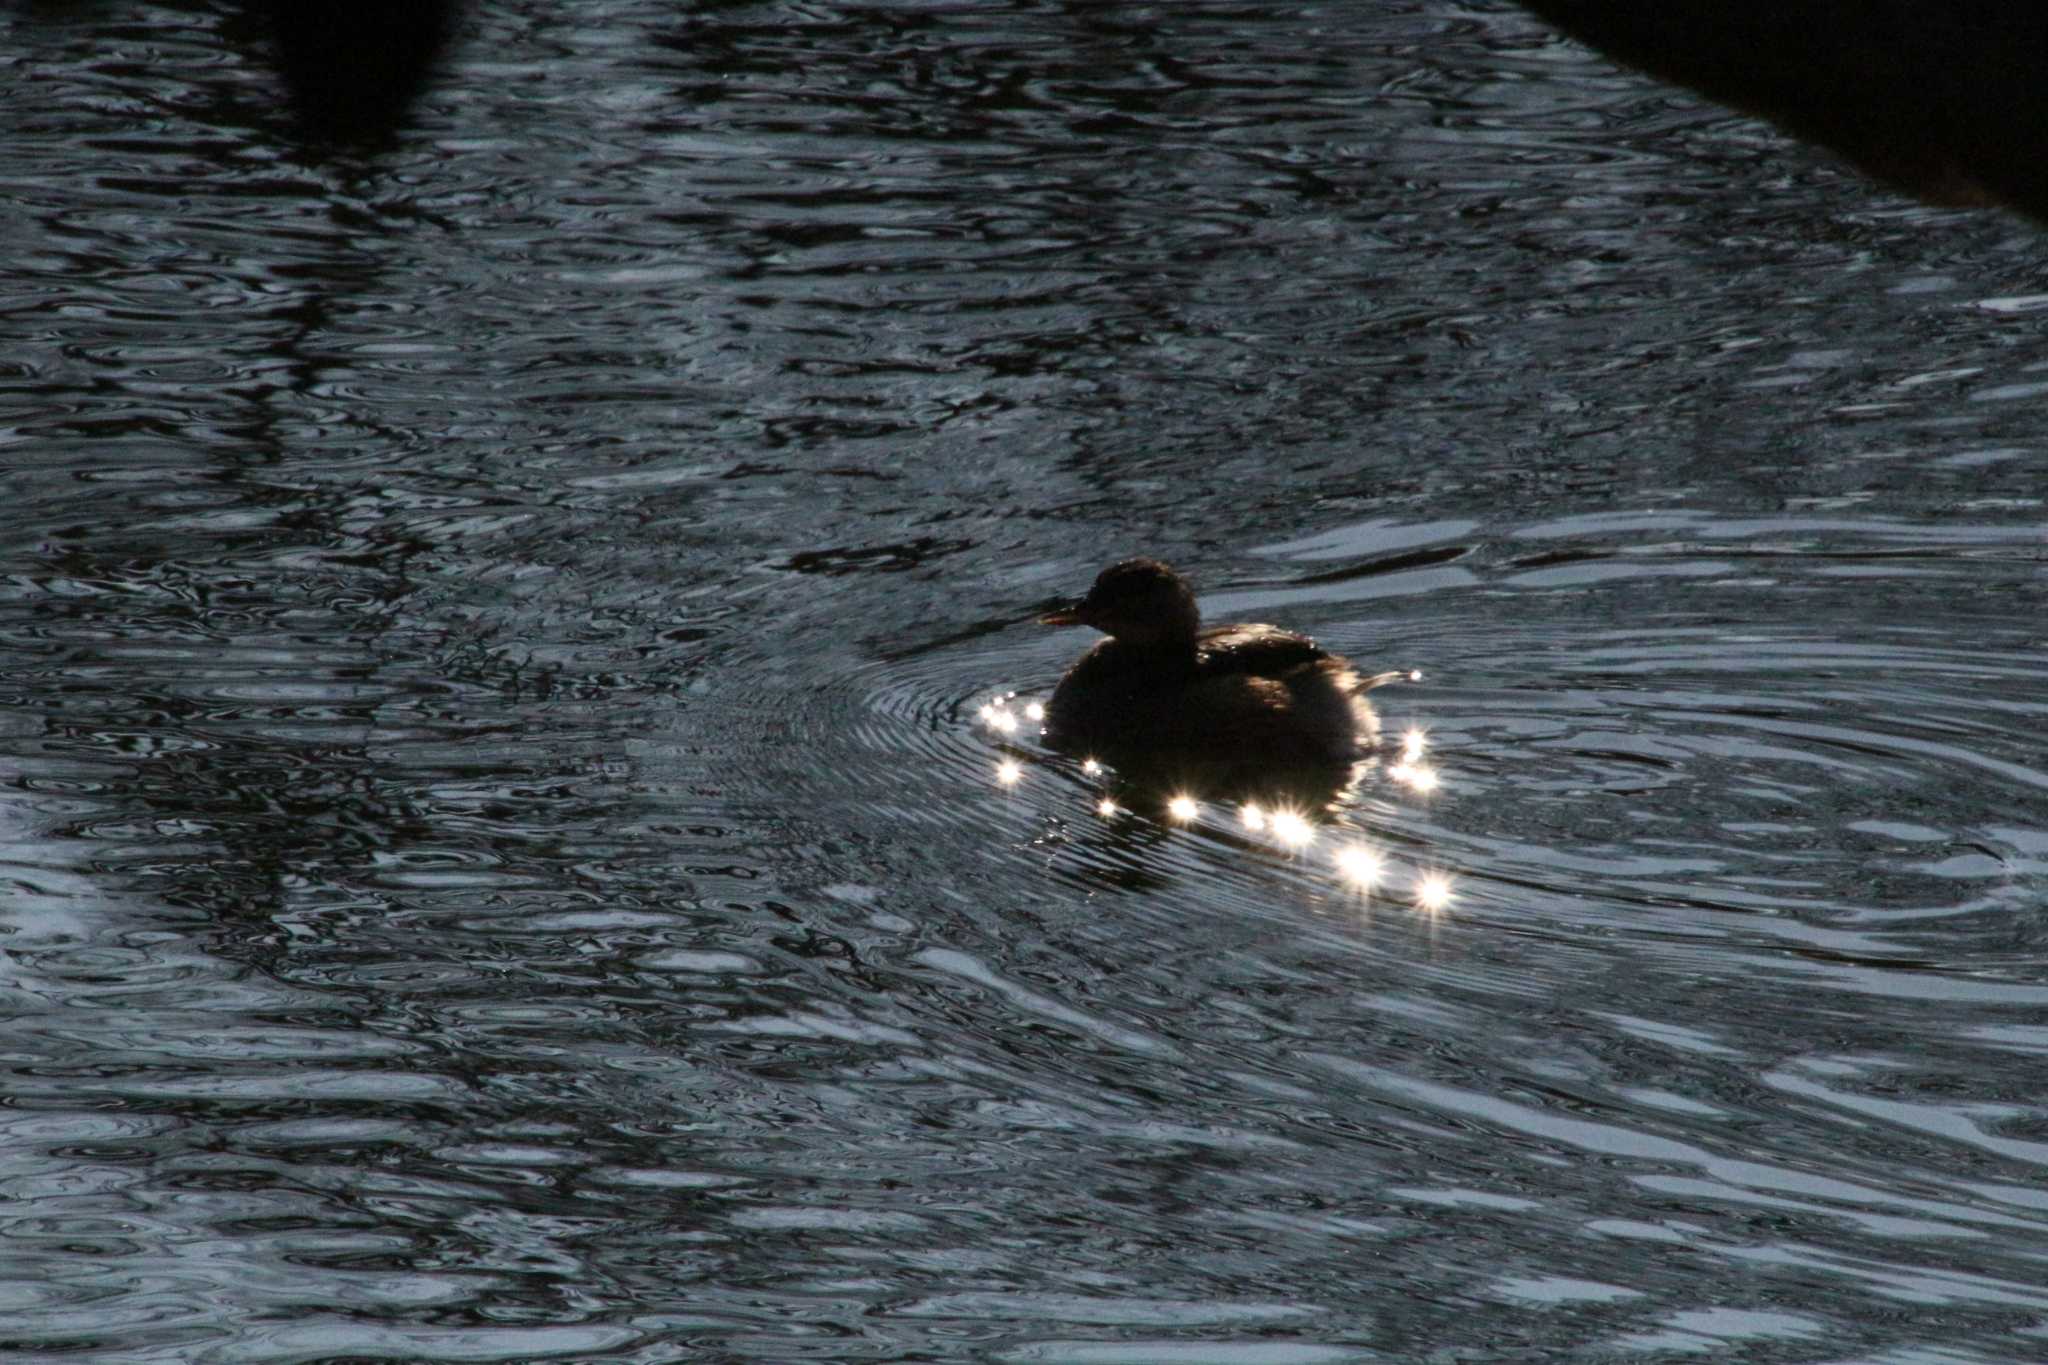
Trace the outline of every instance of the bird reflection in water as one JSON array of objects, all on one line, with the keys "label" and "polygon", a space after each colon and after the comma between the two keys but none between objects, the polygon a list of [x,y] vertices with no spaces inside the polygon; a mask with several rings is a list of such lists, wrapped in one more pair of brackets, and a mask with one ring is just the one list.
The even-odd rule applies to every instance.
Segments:
[{"label": "bird reflection in water", "polygon": [[[1080,775],[1095,781],[1094,814],[1104,820],[1146,819],[1170,829],[1204,824],[1212,807],[1234,811],[1236,828],[1289,855],[1305,855],[1320,842],[1329,842],[1328,869],[1339,887],[1355,896],[1372,897],[1388,890],[1392,876],[1386,853],[1337,829],[1337,814],[1377,764],[1372,757],[1336,769],[1261,774],[1260,780],[1183,768],[1167,773],[1127,764],[1114,769],[1092,756],[1078,764]],[[1429,741],[1426,731],[1412,727],[1403,733],[1395,762],[1385,767],[1385,776],[1417,796],[1428,796],[1440,787],[1439,773],[1427,760]],[[1009,693],[999,694],[977,709],[981,722],[1003,741],[1044,718],[1044,704]],[[1439,869],[1416,870],[1407,881],[1408,896],[1416,908],[1435,916],[1448,910],[1454,901],[1454,878]],[[995,766],[996,783],[1007,791],[1022,782],[1026,760],[1038,757],[1015,749]]]}]

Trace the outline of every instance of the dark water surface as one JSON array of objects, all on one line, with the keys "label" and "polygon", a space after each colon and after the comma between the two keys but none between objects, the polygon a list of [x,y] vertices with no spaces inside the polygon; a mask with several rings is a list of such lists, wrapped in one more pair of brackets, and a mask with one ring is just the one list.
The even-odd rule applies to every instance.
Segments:
[{"label": "dark water surface", "polygon": [[[1637,1360],[1996,1362],[2048,1357],[2048,714],[2043,512],[2048,241],[2015,219],[1913,207],[1762,128],[1610,66],[1496,4],[505,4],[479,12],[409,138],[382,159],[313,160],[279,135],[274,81],[213,10],[113,5],[9,10],[0,422],[0,1003],[0,1342],[15,1358],[225,1362],[761,1359],[1214,1362]],[[994,691],[1041,695],[1081,639],[1030,624],[1043,601],[1140,549],[1187,567],[1214,615],[1277,620],[1422,683],[1382,691],[1389,734],[1426,727],[1435,792],[1378,772],[1313,847],[1295,854],[1207,809],[1193,826],[1093,812],[1089,780],[978,722]],[[1335,877],[1331,849],[1360,840],[1386,859],[1371,896]],[[1447,908],[1413,903],[1428,873],[1452,878]]]}]

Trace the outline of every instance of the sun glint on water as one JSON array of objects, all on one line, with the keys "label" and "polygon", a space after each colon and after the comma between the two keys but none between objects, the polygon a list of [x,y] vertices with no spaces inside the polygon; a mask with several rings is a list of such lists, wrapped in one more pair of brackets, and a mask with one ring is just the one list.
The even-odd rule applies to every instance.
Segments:
[{"label": "sun glint on water", "polygon": [[1352,886],[1362,891],[1369,891],[1377,884],[1383,874],[1383,863],[1379,854],[1364,845],[1352,844],[1337,850],[1332,859],[1341,877]]},{"label": "sun glint on water", "polygon": [[1418,727],[1412,727],[1403,734],[1402,762],[1409,764],[1414,764],[1420,761],[1425,751],[1427,742],[1426,732]]},{"label": "sun glint on water", "polygon": [[1286,847],[1297,850],[1305,847],[1314,840],[1315,832],[1313,825],[1300,813],[1289,810],[1274,812],[1271,818],[1271,827],[1276,838]]}]

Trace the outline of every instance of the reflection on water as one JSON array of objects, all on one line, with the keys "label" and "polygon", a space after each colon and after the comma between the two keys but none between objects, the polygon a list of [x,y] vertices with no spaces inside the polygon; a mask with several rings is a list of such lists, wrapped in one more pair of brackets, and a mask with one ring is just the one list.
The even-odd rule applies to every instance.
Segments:
[{"label": "reflection on water", "polygon": [[[2048,1073],[2047,881],[2040,241],[2010,221],[1912,206],[1824,168],[1791,179],[1756,127],[1604,64],[1513,5],[558,5],[488,4],[382,157],[320,163],[254,125],[272,78],[214,5],[11,6],[11,123],[0,458],[0,1238],[0,1339],[15,1356],[133,1361],[1730,1359],[2006,1362],[2040,1357]],[[1381,691],[1378,766],[1295,801],[1195,791],[1185,824],[1123,774],[1043,753],[1032,716],[1071,648],[1018,613],[1131,543],[1201,569],[1218,619],[1285,619],[1348,657],[1428,670]],[[1014,734],[983,721],[999,680]]]},{"label": "reflection on water", "polygon": [[1928,5],[1902,0],[1671,0],[1652,7],[1601,0],[1523,0],[1527,7],[1613,55],[1742,108],[1754,110],[1842,154],[1863,169],[1932,202],[1959,205],[2005,204],[2048,219],[2048,181],[2041,169],[2041,150],[2048,141],[2048,101],[2037,75],[2048,50],[2048,18],[2035,5]]},{"label": "reflection on water", "polygon": [[[1263,851],[1299,859],[1314,847],[1328,851],[1327,872],[1336,883],[1361,895],[1385,889],[1394,878],[1385,855],[1371,845],[1369,832],[1355,826],[1361,789],[1380,771],[1377,755],[1349,765],[1334,788],[1318,775],[1308,779],[1313,799],[1274,805],[1236,790],[1162,785],[1151,773],[1122,773],[1089,756],[1072,765],[1062,758],[1011,747],[1014,740],[1045,720],[1045,706],[1012,690],[997,693],[976,708],[976,719],[1005,751],[992,770],[996,786],[1013,790],[1025,780],[1027,762],[1074,768],[1089,784],[1081,797],[1102,821],[1149,820],[1167,828],[1187,827],[1219,835],[1221,844],[1250,856]],[[1426,759],[1429,738],[1415,725],[1401,733],[1397,761],[1385,768],[1385,776],[1419,798],[1437,791],[1438,771]],[[1415,906],[1437,913],[1452,901],[1452,877],[1440,869],[1415,868],[1405,879]],[[1264,790],[1286,789],[1299,773],[1268,773]],[[1417,669],[1398,676],[1421,679]]]}]

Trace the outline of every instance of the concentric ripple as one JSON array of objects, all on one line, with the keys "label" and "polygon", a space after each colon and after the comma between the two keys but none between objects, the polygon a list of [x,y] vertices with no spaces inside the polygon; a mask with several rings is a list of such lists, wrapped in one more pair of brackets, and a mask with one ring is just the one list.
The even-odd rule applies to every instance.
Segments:
[{"label": "concentric ripple", "polygon": [[972,847],[1035,880],[1096,885],[1181,883],[1197,899],[1248,900],[1266,914],[1272,895],[1373,896],[1442,911],[1449,903],[1451,878],[1430,860],[1401,813],[1427,804],[1444,779],[1429,757],[1427,735],[1417,726],[1385,737],[1325,807],[1257,804],[1243,798],[1130,784],[1103,762],[1057,754],[1040,743],[1043,701],[1074,637],[1051,640],[1022,625],[995,641],[854,667],[830,687],[807,694],[789,716],[793,737],[819,757],[812,775],[860,812]]}]

